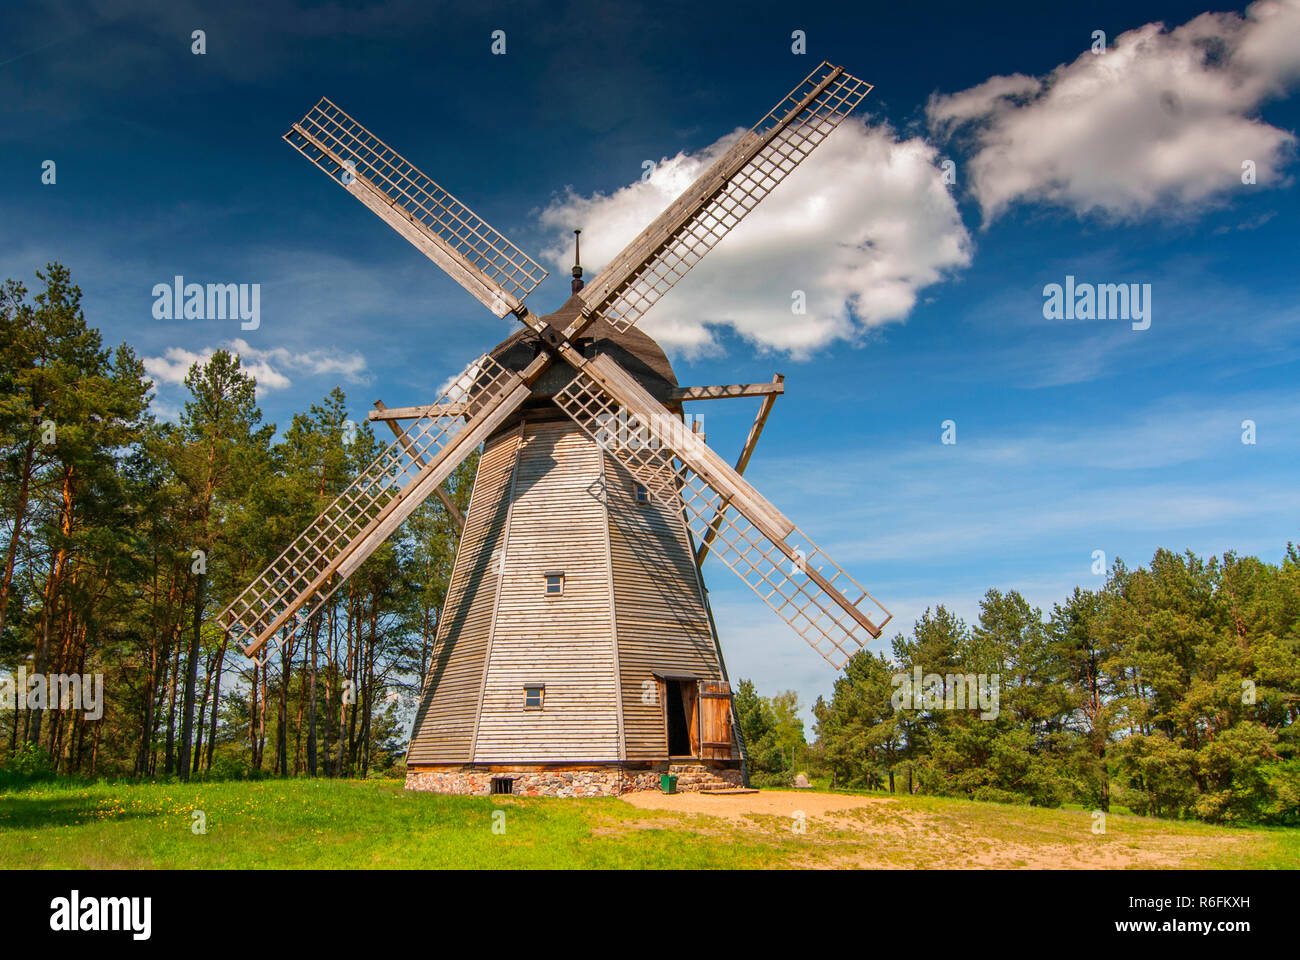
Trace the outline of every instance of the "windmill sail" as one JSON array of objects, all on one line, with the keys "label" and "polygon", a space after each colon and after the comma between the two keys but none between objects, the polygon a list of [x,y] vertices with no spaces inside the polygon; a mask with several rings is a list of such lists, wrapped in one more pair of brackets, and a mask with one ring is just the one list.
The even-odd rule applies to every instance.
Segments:
[{"label": "windmill sail", "polygon": [[519,310],[525,297],[547,276],[547,271],[479,216],[329,100],[325,97],[283,136],[286,141],[344,187],[460,283],[499,317]]},{"label": "windmill sail", "polygon": [[414,509],[429,496],[496,425],[526,398],[530,389],[515,375],[485,355],[471,364],[447,387],[435,411],[417,420],[373,461],[223,612],[220,618],[249,657],[256,657],[272,636],[306,621]]},{"label": "windmill sail", "polygon": [[870,638],[878,637],[892,615],[866,590],[654,398],[605,355],[590,361],[555,398],[557,404],[660,501],[677,505],[697,542],[714,530],[711,550],[837,670]]},{"label": "windmill sail", "polygon": [[[398,439],[225,610],[223,617],[247,654],[254,657],[275,634],[307,619],[452,470],[521,404],[558,353],[582,371],[555,400],[588,432],[603,419],[628,410],[639,424],[672,416],[607,356],[589,362],[571,346],[574,337],[596,319],[605,319],[622,334],[833,131],[873,88],[825,61],[770,111],[578,294],[583,309],[562,334],[528,313],[521,303],[547,272],[491,226],[325,97],[283,137],[457,280],[499,317],[511,312],[543,336],[547,349],[516,375],[483,357],[431,410]],[[699,541],[706,543],[826,657],[846,656],[863,631],[878,636],[881,627],[863,610],[875,601],[699,439],[690,435],[656,452],[659,459],[645,485],[666,496],[663,477],[668,476]],[[634,473],[640,461],[621,448],[618,455]],[[780,574],[783,562],[794,562],[797,579]]]},{"label": "windmill sail", "polygon": [[606,319],[622,332],[629,328],[830,134],[872,89],[871,85],[844,72],[842,68],[823,62],[688,188],[579,294],[594,316]]}]

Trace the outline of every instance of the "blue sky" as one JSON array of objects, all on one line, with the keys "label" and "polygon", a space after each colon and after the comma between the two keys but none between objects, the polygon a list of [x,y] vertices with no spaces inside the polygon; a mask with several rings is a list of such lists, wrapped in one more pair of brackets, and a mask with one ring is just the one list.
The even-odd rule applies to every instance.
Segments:
[{"label": "blue sky", "polygon": [[[1300,331],[1295,130],[1300,126],[1300,9],[1294,1],[1241,8],[1175,3],[1005,4],[996,12],[975,5],[771,4],[532,4],[254,4],[9,3],[0,18],[0,275],[25,279],[51,258],[67,263],[85,292],[88,319],[150,360],[163,413],[181,402],[176,379],[192,357],[233,342],[263,376],[262,409],[278,424],[341,383],[359,420],[377,396],[394,406],[427,401],[445,378],[512,331],[279,139],[321,95],[329,96],[552,270],[528,304],[545,314],[567,295],[568,229],[582,225],[589,274],[667,201],[733,130],[750,125],[824,57],[876,85],[856,116],[642,322],[669,349],[683,384],[787,379],[748,476],[897,615],[878,647],[936,602],[972,618],[987,587],[1016,588],[1044,608],[1093,576],[1093,550],[1143,564],[1159,546],[1216,554],[1231,548],[1276,560],[1288,539],[1299,539]],[[813,698],[830,687],[834,672],[714,561],[706,569],[731,674]],[[232,320],[154,320],[152,288],[178,274],[193,282],[261,283],[261,328],[245,332]],[[1087,282],[1151,284],[1152,325],[1136,332],[1125,319],[1044,320],[1043,288],[1070,275]],[[699,404],[711,445],[733,458],[753,416],[755,400]],[[491,55],[491,32],[506,30],[507,54]],[[790,313],[792,291],[806,292],[808,315]],[[956,421],[957,443],[941,444],[942,421]],[[806,32],[807,54],[791,53],[792,31]],[[1256,422],[1257,444],[1240,442],[1245,419]],[[206,31],[206,54],[191,53],[194,29]],[[43,161],[56,161],[56,183],[41,184]],[[1257,182],[1240,182],[1248,159]]]}]

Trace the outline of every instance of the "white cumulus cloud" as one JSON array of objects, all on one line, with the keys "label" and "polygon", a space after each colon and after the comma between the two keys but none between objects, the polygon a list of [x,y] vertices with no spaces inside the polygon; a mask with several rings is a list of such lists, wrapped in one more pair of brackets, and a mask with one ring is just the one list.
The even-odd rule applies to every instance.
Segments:
[{"label": "white cumulus cloud", "polygon": [[[317,375],[337,374],[349,382],[360,383],[368,382],[365,358],[359,353],[336,353],[324,350],[294,352],[282,347],[263,349],[253,347],[244,340],[238,338],[225,344],[224,348],[240,357],[241,367],[256,379],[258,392],[288,388],[293,383],[286,371]],[[197,351],[181,347],[168,347],[161,356],[144,357],[142,362],[146,371],[155,383],[182,384],[192,364],[205,361],[218,349],[210,346]]]},{"label": "white cumulus cloud", "polygon": [[1041,202],[1119,219],[1132,219],[1151,211],[1191,213],[1242,188],[1243,162],[1253,161],[1258,186],[1284,183],[1282,169],[1295,150],[1296,136],[1263,122],[1256,113],[1268,99],[1286,94],[1300,77],[1300,0],[1259,0],[1241,14],[1207,12],[1171,30],[1156,22],[1121,34],[1104,53],[1083,52],[1073,63],[1060,65],[1042,80],[1022,75],[998,76],[954,95],[934,95],[926,107],[931,130],[940,136],[968,135],[972,143],[968,183],[989,222],[1017,201]]},{"label": "white cumulus cloud", "polygon": [[[803,356],[838,339],[853,340],[869,328],[904,320],[917,301],[918,291],[971,262],[970,238],[937,165],[937,150],[920,138],[901,140],[888,125],[870,126],[851,117],[659,302],[638,324],[665,346],[693,353],[715,347],[714,328],[729,327],[758,346]],[[582,227],[584,269],[589,280],[743,133],[737,130],[697,153],[682,153],[659,162],[647,177],[609,194],[581,195],[570,191],[541,212],[541,223],[554,237],[543,255],[560,271],[572,264],[571,228]],[[792,312],[795,290],[806,296],[806,314]]]}]

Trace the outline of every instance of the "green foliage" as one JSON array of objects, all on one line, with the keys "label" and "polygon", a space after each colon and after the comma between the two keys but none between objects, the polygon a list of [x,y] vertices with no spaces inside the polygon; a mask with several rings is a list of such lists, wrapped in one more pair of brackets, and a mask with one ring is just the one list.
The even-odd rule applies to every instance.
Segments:
[{"label": "green foliage", "polygon": [[789,786],[793,784],[796,758],[808,755],[802,720],[798,716],[799,704],[796,692],[785,691],[769,698],[759,696],[753,683],[741,678],[733,699],[733,705],[746,749],[750,782],[755,785],[768,787]]},{"label": "green foliage", "polygon": [[[235,354],[221,349],[191,366],[183,380],[187,397],[174,422],[156,421],[149,411],[151,383],[129,346],[107,349],[81,309],[81,294],[64,266],[53,264],[36,275],[41,287],[34,297],[17,281],[0,285],[0,606],[0,669],[104,674],[105,715],[94,721],[71,709],[9,711],[0,715],[0,757],[28,764],[29,744],[40,746],[59,775],[238,778],[277,775],[398,776],[404,751],[403,734],[429,656],[456,542],[456,530],[439,503],[424,504],[401,538],[385,544],[278,654],[268,670],[254,669],[216,622],[217,613],[355,478],[383,449],[368,423],[350,423],[346,395],[336,387],[278,434],[275,425],[262,423],[254,379]],[[448,481],[462,511],[467,504],[475,457]]]},{"label": "green foliage", "polygon": [[813,708],[821,751],[819,756],[820,766],[829,769],[833,786],[878,788],[884,785],[898,760],[905,737],[903,726],[904,718],[892,705],[892,675],[896,672],[888,659],[881,654],[873,656],[864,651],[851,658],[842,676],[836,679],[831,703],[819,697]]},{"label": "green foliage", "polygon": [[48,751],[39,745],[28,742],[19,744],[16,749],[0,766],[0,775],[4,776],[7,782],[37,781],[54,777],[54,765]]},{"label": "green foliage", "polygon": [[204,781],[237,781],[262,779],[268,775],[267,771],[254,769],[246,752],[224,749],[216,753],[212,767],[203,774]]},{"label": "green foliage", "polygon": [[[942,606],[925,612],[909,637],[895,637],[892,658],[860,651],[837,680],[830,700],[816,703],[819,765],[837,786],[878,788],[902,775],[919,792],[1054,807],[1070,803],[1107,811],[1113,802],[1141,814],[1212,821],[1293,824],[1300,820],[1300,763],[1296,721],[1300,716],[1300,571],[1293,545],[1279,566],[1230,554],[1218,560],[1157,551],[1149,568],[1130,570],[1118,561],[1102,591],[1077,590],[1045,618],[1017,593],[987,592],[976,624],[969,627]],[[999,677],[997,716],[950,706],[944,698],[969,675]],[[933,677],[942,696],[913,705],[895,695],[910,686],[916,669]]]}]

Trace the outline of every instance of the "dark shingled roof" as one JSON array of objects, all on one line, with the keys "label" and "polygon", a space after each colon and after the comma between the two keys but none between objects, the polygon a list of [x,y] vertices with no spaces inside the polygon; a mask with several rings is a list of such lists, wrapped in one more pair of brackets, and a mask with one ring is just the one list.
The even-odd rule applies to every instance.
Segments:
[{"label": "dark shingled roof", "polygon": [[[667,356],[655,340],[634,327],[625,332],[619,332],[606,321],[597,318],[581,335],[577,343],[588,357],[601,353],[610,355],[659,400],[667,400],[668,391],[679,385]],[[490,355],[508,369],[521,370],[529,364],[540,349],[538,333],[529,328],[523,328],[491,350]],[[575,295],[557,312],[544,318],[557,328],[564,329],[578,313],[579,301]]]}]

